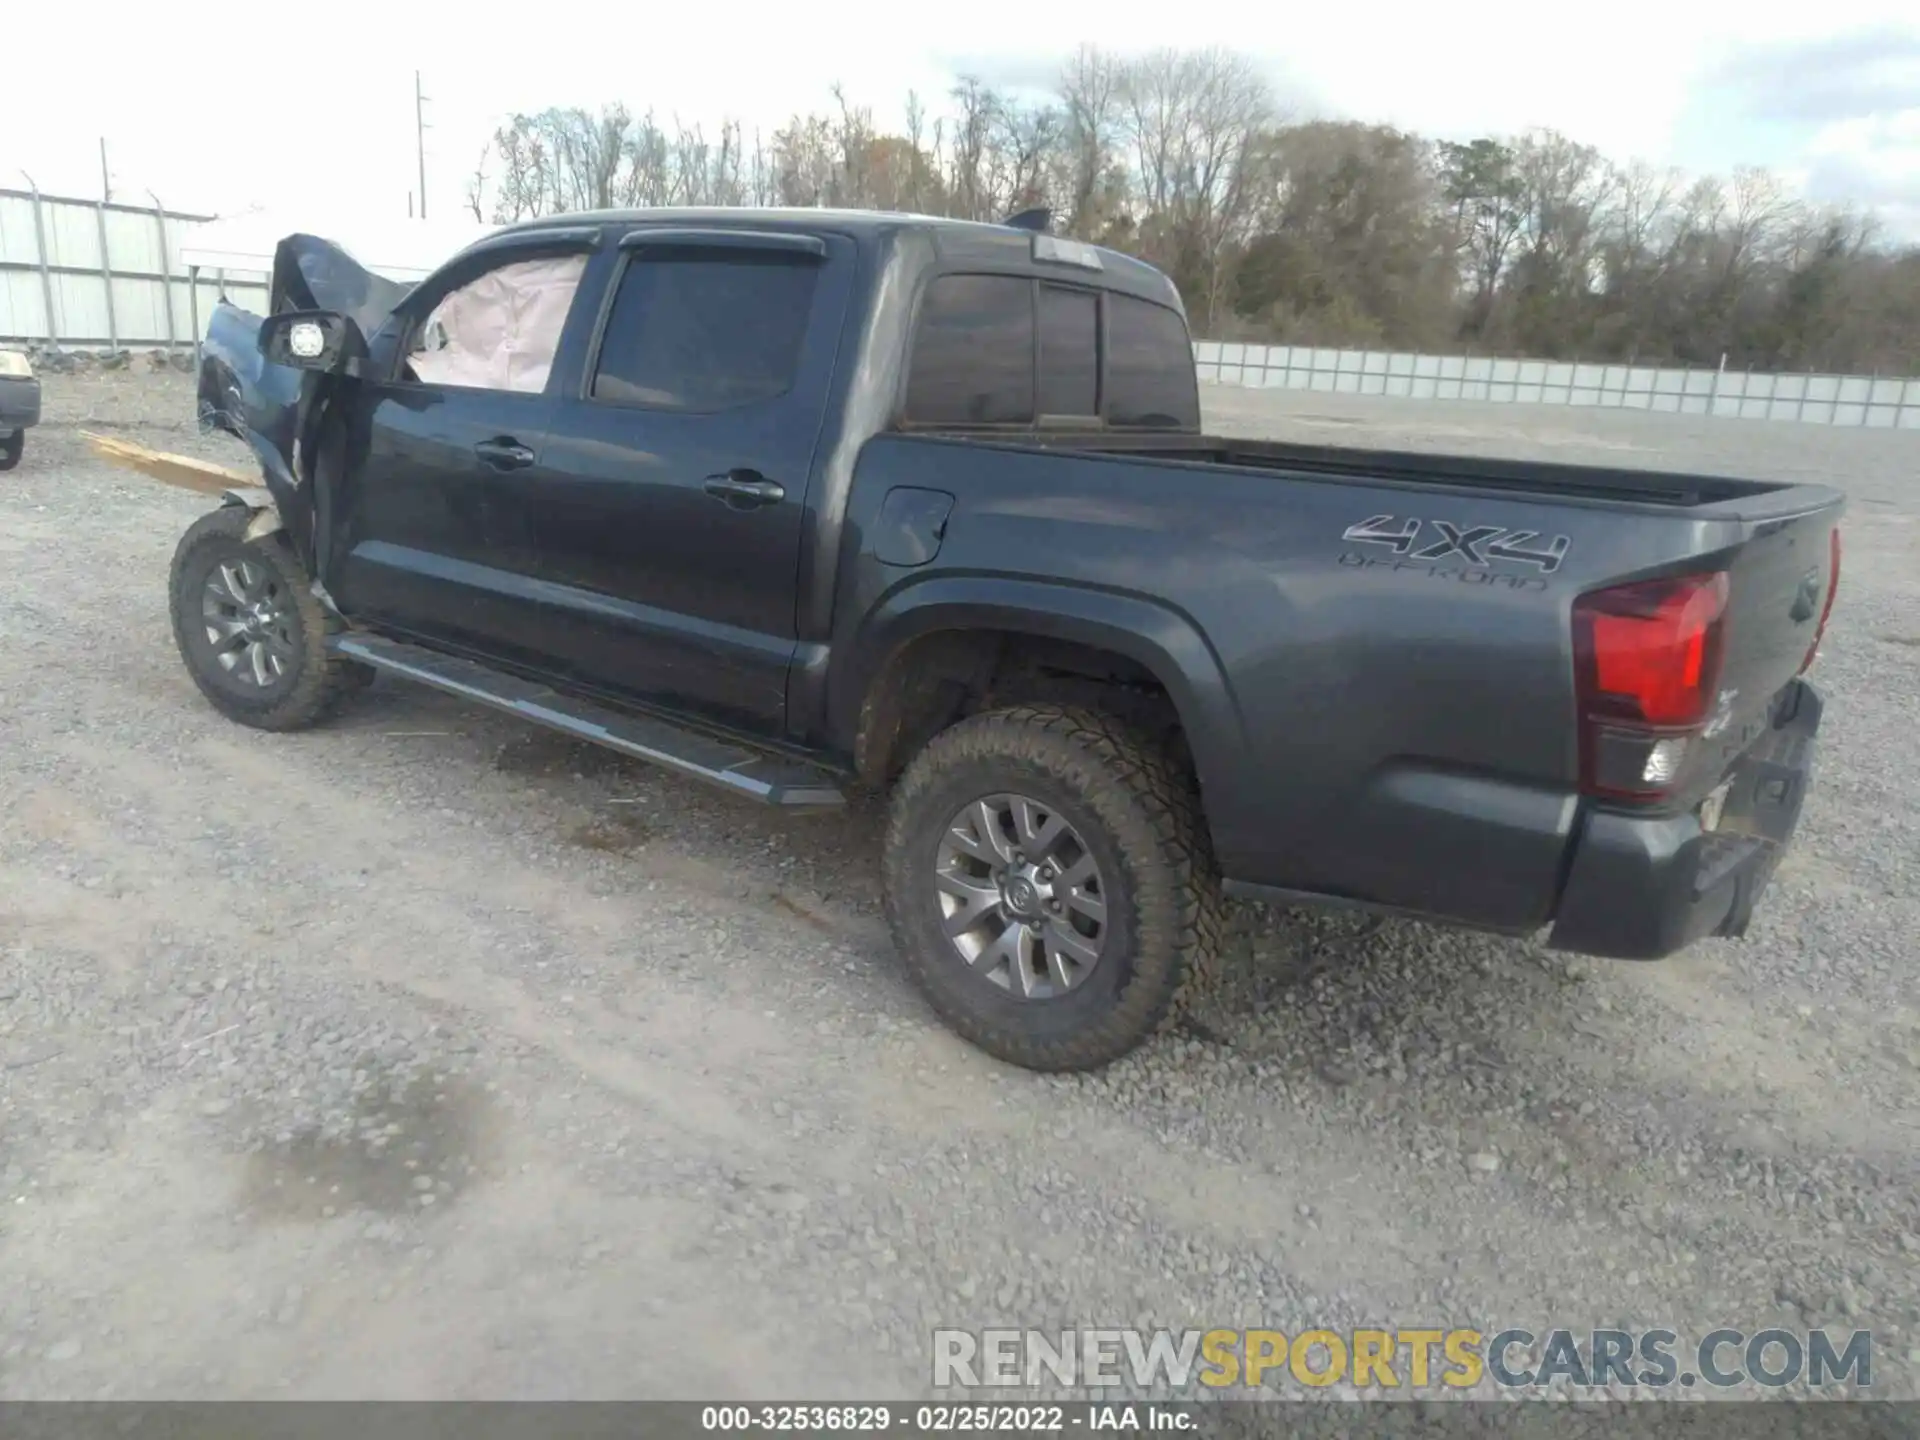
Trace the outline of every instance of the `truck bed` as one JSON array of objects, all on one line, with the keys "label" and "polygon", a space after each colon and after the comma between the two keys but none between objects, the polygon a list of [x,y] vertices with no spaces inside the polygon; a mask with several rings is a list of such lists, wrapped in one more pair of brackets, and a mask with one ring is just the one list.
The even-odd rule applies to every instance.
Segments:
[{"label": "truck bed", "polygon": [[1807,507],[1818,508],[1831,497],[1818,488],[1715,475],[1301,444],[1199,434],[1152,435],[1079,431],[1029,434],[1018,440],[953,432],[951,438],[988,443],[1164,460],[1272,472],[1283,477],[1521,492],[1682,509],[1730,505],[1765,498],[1769,515],[1796,508],[1778,503],[1798,490]]},{"label": "truck bed", "polygon": [[[1205,792],[1215,848],[1229,879],[1525,932],[1550,920],[1574,846],[1595,815],[1619,805],[1594,794],[1592,725],[1575,684],[1581,665],[1575,611],[1583,598],[1669,578],[1725,575],[1724,646],[1708,718],[1657,802],[1632,802],[1640,816],[1687,817],[1726,781],[1744,752],[1771,729],[1809,652],[1836,569],[1830,539],[1845,497],[1826,487],[1652,471],[1298,445],[1196,434],[959,431],[878,435],[863,450],[847,523],[901,566],[849,572],[836,615],[888,617],[943,586],[989,603],[1022,586],[1058,634],[1076,603],[1091,616],[1082,631],[1137,658],[1174,696]],[[896,485],[953,497],[923,563],[893,536],[881,505]],[[878,634],[836,633],[835,648],[888,650],[900,628],[868,625]],[[1655,941],[1605,940],[1606,953],[1660,949]],[[841,699],[842,730],[855,724],[857,697]]]}]

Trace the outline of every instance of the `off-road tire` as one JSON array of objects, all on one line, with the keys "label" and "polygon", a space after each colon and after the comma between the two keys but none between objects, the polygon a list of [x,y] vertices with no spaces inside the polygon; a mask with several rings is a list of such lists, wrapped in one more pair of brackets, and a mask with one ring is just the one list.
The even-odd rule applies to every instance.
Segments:
[{"label": "off-road tire", "polygon": [[[895,941],[913,980],[942,1019],[960,1035],[999,1059],[1037,1071],[1089,1070],[1118,1060],[1173,1021],[1193,995],[1214,977],[1225,930],[1225,907],[1193,779],[1177,767],[1166,748],[1098,710],[1035,703],[977,715],[937,735],[909,764],[893,791],[883,864],[885,909]],[[1023,999],[991,983],[962,961],[945,934],[933,880],[936,856],[954,816],[973,800],[998,793],[1024,794],[1058,810],[1085,840],[1107,880],[1108,937],[1098,965],[1082,983],[1050,999]]]},{"label": "off-road tire", "polygon": [[[227,718],[255,728],[286,732],[310,726],[329,715],[346,697],[366,687],[375,673],[368,667],[332,654],[326,647],[327,637],[342,627],[315,598],[303,566],[279,533],[248,542],[244,535],[253,514],[245,506],[224,506],[190,525],[176,548],[170,573],[169,604],[175,641],[190,676],[207,700]],[[201,593],[213,566],[222,560],[243,560],[268,570],[277,586],[280,603],[288,616],[295,660],[291,670],[271,687],[249,690],[228,680],[211,657],[201,618]]]},{"label": "off-road tire", "polygon": [[25,428],[15,430],[8,438],[0,441],[0,472],[10,471],[18,465],[24,453]]}]

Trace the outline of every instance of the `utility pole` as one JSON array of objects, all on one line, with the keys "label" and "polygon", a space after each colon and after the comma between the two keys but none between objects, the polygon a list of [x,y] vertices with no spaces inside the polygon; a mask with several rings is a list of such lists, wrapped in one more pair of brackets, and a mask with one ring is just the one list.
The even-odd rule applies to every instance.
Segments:
[{"label": "utility pole", "polygon": [[103,202],[111,202],[111,185],[107,154],[107,146],[104,137],[100,137],[99,143],[103,194]]},{"label": "utility pole", "polygon": [[424,152],[424,131],[426,127],[423,118],[423,109],[426,97],[422,94],[420,72],[416,69],[415,78],[416,104],[416,140],[419,182],[419,215],[422,220],[426,218],[426,183]]}]

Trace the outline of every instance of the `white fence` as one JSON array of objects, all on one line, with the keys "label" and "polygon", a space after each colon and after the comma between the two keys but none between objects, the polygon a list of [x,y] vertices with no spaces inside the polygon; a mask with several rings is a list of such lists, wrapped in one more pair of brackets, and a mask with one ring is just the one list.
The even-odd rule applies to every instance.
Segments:
[{"label": "white fence", "polygon": [[1781,420],[1830,425],[1920,429],[1920,380],[1851,375],[1791,374],[1544,361],[1200,342],[1194,346],[1200,380],[1238,386],[1425,399],[1589,406],[1735,418]]},{"label": "white fence", "polygon": [[94,350],[192,345],[196,313],[203,326],[223,283],[236,301],[258,311],[266,309],[265,275],[233,276],[202,272],[193,295],[179,249],[193,227],[209,218],[146,207],[54,197],[29,191],[0,189],[0,344]]}]

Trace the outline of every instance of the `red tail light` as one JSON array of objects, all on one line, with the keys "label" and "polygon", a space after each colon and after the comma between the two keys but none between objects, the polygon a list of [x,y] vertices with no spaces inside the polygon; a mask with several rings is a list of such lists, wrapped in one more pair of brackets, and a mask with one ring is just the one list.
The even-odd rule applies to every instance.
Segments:
[{"label": "red tail light", "polygon": [[1582,596],[1575,603],[1576,644],[1584,647],[1592,701],[1611,714],[1657,726],[1689,726],[1705,718],[1717,682],[1721,626],[1728,595],[1728,576],[1721,573],[1633,584]]},{"label": "red tail light", "polygon": [[1730,581],[1724,572],[1634,583],[1580,596],[1573,607],[1577,686],[1581,714],[1583,783],[1589,792],[1640,799],[1659,798],[1675,780],[1688,742],[1711,713],[1720,674]]},{"label": "red tail light", "polygon": [[1830,533],[1830,567],[1825,596],[1814,639],[1805,656],[1801,668],[1803,674],[1812,665],[1820,648],[1837,595],[1841,572],[1841,530],[1836,526]]}]

